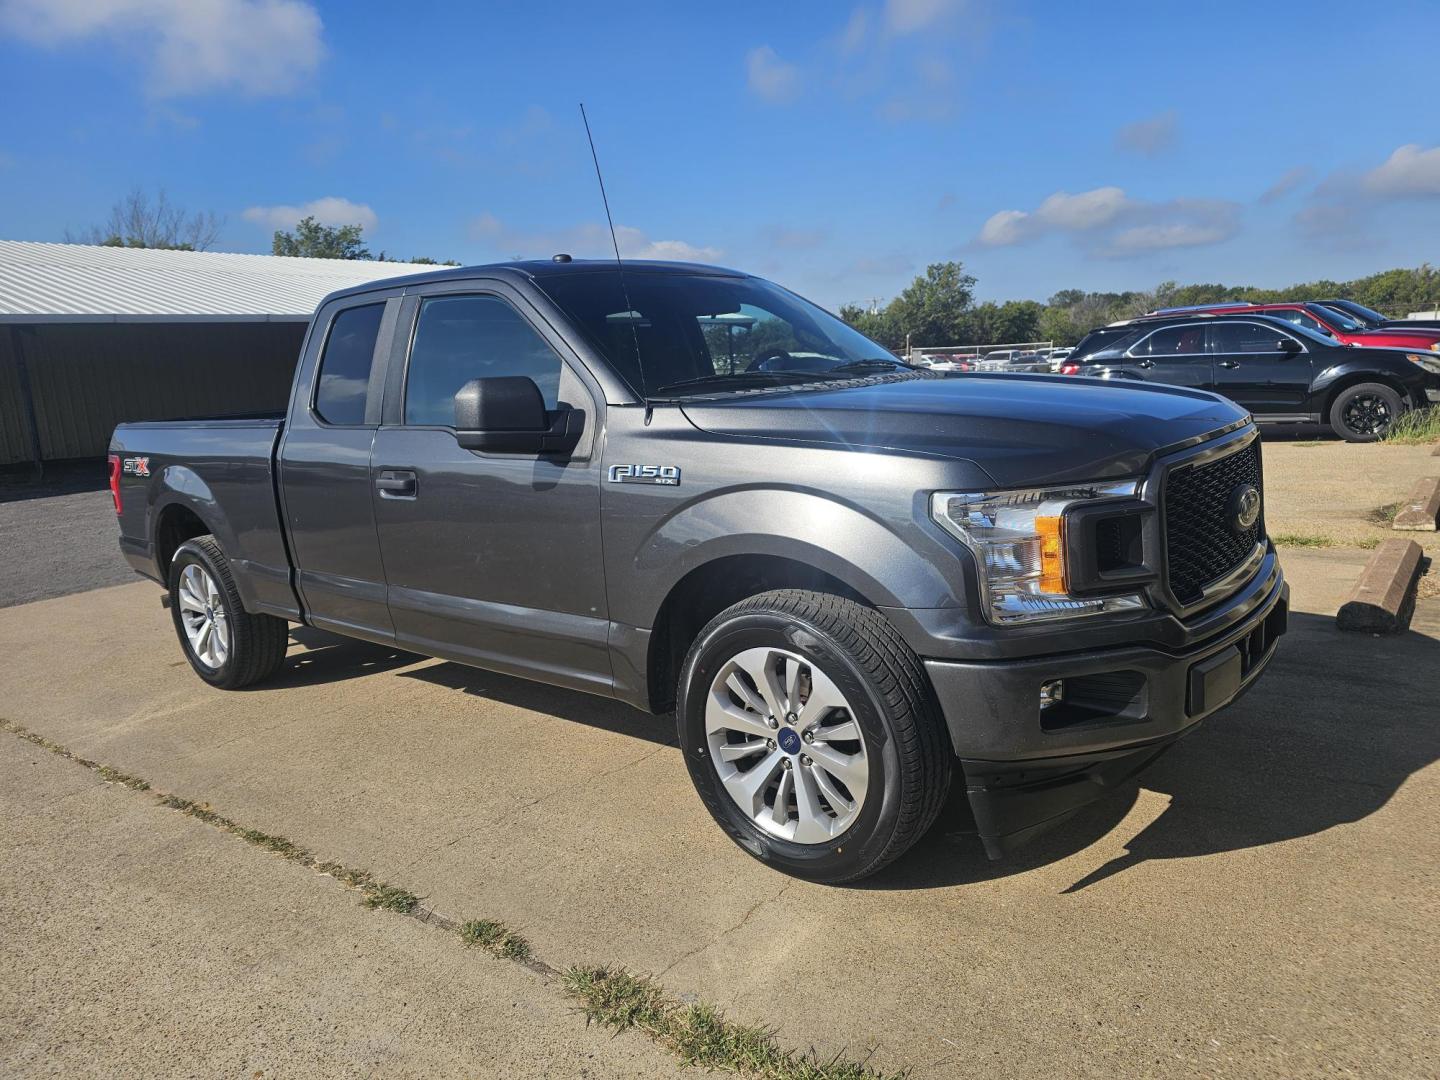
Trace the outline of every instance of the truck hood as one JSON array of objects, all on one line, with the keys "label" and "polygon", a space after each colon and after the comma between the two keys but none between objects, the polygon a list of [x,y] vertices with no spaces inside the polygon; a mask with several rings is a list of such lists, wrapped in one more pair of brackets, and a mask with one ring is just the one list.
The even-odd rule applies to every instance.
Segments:
[{"label": "truck hood", "polygon": [[972,462],[1005,488],[1141,475],[1157,451],[1200,438],[1245,421],[1247,411],[1217,395],[1190,389],[1065,376],[955,374],[941,377],[878,381],[865,385],[684,403],[684,413],[695,426],[707,432],[755,440],[767,439],[929,455]]}]

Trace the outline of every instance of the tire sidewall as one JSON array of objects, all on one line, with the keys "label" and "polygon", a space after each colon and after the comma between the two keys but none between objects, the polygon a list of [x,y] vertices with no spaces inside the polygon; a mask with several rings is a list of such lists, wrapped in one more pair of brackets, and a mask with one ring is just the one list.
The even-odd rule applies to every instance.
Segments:
[{"label": "tire sidewall", "polygon": [[1391,388],[1382,384],[1358,384],[1341,391],[1332,405],[1329,418],[1332,428],[1343,440],[1354,443],[1368,443],[1380,441],[1384,434],[1359,434],[1351,431],[1344,423],[1344,411],[1346,404],[1354,398],[1363,394],[1373,394],[1384,399],[1391,410],[1391,425],[1397,420],[1404,410],[1404,400]]},{"label": "tire sidewall", "polygon": [[[690,651],[681,674],[676,714],[679,742],[694,785],[710,813],[729,836],[754,857],[786,873],[819,881],[840,881],[856,875],[886,849],[900,817],[902,772],[894,738],[885,716],[884,705],[857,661],[826,632],[790,615],[758,610],[738,613],[709,626]],[[756,647],[774,647],[797,653],[824,671],[844,694],[862,734],[869,765],[869,787],[858,819],[839,837],[824,844],[800,845],[766,833],[749,819],[726,791],[711,759],[705,728],[705,709],[711,683],[722,665],[741,651]]]},{"label": "tire sidewall", "polygon": [[[171,561],[169,575],[170,608],[172,619],[183,653],[197,675],[209,684],[227,688],[233,676],[239,651],[240,620],[236,616],[239,611],[238,601],[216,561],[204,548],[193,542],[186,542],[176,552]],[[182,620],[179,599],[179,583],[182,572],[188,565],[198,565],[209,575],[224,598],[230,633],[230,649],[225,661],[216,669],[201,662],[192,647]]]}]

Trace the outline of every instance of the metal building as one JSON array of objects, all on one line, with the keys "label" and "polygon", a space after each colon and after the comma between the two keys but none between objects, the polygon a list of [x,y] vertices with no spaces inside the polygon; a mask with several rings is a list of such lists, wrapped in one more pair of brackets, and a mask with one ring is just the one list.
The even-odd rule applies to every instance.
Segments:
[{"label": "metal building", "polygon": [[0,241],[0,466],[103,456],[113,427],[123,421],[283,411],[306,323],[322,297],[337,289],[416,271],[410,264]]}]

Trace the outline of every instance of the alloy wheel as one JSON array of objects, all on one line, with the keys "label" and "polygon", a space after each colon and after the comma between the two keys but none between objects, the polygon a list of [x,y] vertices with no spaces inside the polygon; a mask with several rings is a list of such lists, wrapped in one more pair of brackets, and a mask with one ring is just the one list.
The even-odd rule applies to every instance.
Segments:
[{"label": "alloy wheel", "polygon": [[796,843],[810,845],[828,842],[843,834],[856,820],[865,801],[870,768],[864,741],[849,702],[833,681],[810,660],[784,649],[762,647],[743,650],[721,665],[712,682],[705,706],[705,726],[709,757],[727,794],[750,820],[765,833]]},{"label": "alloy wheel", "polygon": [[1345,426],[1352,432],[1359,435],[1377,436],[1383,434],[1389,427],[1392,419],[1389,404],[1377,395],[1371,394],[1361,394],[1346,403],[1342,416]]},{"label": "alloy wheel", "polygon": [[192,651],[202,664],[214,670],[223,665],[230,652],[230,627],[221,592],[210,574],[200,565],[191,563],[182,570],[177,589],[177,601],[183,626]]}]

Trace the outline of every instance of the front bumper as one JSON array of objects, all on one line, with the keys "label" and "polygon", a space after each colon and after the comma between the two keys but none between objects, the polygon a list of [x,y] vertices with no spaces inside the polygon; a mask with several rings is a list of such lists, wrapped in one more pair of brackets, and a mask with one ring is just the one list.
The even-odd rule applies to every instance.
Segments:
[{"label": "front bumper", "polygon": [[[1263,599],[1224,632],[1178,652],[1148,646],[1103,649],[1010,661],[924,661],[966,777],[969,799],[986,852],[994,859],[1070,815],[1143,769],[1198,722],[1237,698],[1259,677],[1288,625],[1288,588],[1278,568]],[[1064,701],[1041,710],[1040,686],[1055,680],[1065,680]]]}]

